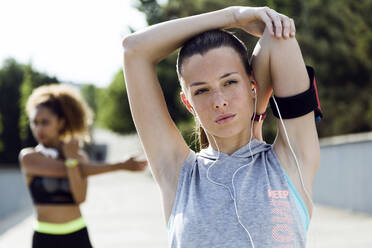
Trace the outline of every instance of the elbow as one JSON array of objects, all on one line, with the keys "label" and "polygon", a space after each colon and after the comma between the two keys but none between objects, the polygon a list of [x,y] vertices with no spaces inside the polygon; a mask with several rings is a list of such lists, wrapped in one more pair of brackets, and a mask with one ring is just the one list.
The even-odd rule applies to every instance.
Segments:
[{"label": "elbow", "polygon": [[85,202],[86,198],[86,192],[82,192],[78,194],[74,194],[74,199],[77,204],[81,204],[81,203]]},{"label": "elbow", "polygon": [[285,38],[283,37],[279,38],[273,37],[270,33],[267,28],[266,28],[259,42],[262,47],[266,47],[273,51],[280,50],[287,49],[285,50],[297,49],[298,45],[297,39],[294,37]]},{"label": "elbow", "polygon": [[124,37],[122,41],[122,46],[125,52],[126,51],[129,49],[131,40],[131,35],[128,35]]},{"label": "elbow", "polygon": [[150,46],[149,42],[144,39],[141,35],[137,34],[130,34],[123,39],[122,42],[124,61],[124,65],[129,62],[126,61],[131,61],[134,59],[138,59],[147,61],[153,63],[157,63],[158,61],[156,55],[155,55],[151,52],[152,48]]},{"label": "elbow", "polygon": [[24,150],[22,150],[19,154],[18,158],[21,170],[23,171],[23,173],[27,174],[31,172],[33,167],[32,165],[35,164],[37,164],[37,161],[35,161],[34,154],[33,155],[30,151]]},{"label": "elbow", "polygon": [[24,168],[26,164],[29,164],[29,161],[32,159],[30,155],[29,154],[25,154],[21,152],[18,157],[19,162],[22,168]]},{"label": "elbow", "polygon": [[124,55],[125,57],[129,56],[133,54],[137,54],[140,49],[138,49],[138,40],[136,35],[135,34],[131,34],[124,37],[124,39],[122,41],[122,46],[124,51]]},{"label": "elbow", "polygon": [[85,202],[86,198],[85,196],[80,196],[82,197],[75,197],[75,200],[76,204],[83,204],[81,203]]},{"label": "elbow", "polygon": [[18,157],[18,159],[21,165],[28,164],[31,162],[32,162],[33,158],[34,157],[31,149],[29,149],[25,148],[27,149],[22,149],[19,154]]}]

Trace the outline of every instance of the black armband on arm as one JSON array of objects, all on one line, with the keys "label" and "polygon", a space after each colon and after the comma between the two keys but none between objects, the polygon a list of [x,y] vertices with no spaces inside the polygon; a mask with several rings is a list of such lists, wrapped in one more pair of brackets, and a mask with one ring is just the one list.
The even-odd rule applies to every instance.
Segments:
[{"label": "black armband on arm", "polygon": [[313,68],[309,66],[306,66],[307,72],[309,76],[310,80],[310,88],[303,92],[293,96],[287,97],[280,97],[272,96],[270,99],[270,105],[273,113],[275,117],[279,118],[279,115],[275,103],[273,99],[275,97],[282,119],[289,119],[299,117],[307,114],[314,110],[315,117],[315,121],[320,121],[323,117],[319,101],[316,82],[315,73]]}]

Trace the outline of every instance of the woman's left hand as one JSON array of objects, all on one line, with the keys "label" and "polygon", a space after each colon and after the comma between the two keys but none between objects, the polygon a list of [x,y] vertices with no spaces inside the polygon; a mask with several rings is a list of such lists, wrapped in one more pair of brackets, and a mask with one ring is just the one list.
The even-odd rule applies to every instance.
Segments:
[{"label": "woman's left hand", "polygon": [[260,37],[263,33],[266,27],[269,31],[271,35],[277,38],[282,38],[286,39],[295,36],[296,30],[295,25],[293,19],[286,16],[268,7],[235,7],[234,11],[234,15],[236,23],[238,28],[240,28],[253,35]]}]

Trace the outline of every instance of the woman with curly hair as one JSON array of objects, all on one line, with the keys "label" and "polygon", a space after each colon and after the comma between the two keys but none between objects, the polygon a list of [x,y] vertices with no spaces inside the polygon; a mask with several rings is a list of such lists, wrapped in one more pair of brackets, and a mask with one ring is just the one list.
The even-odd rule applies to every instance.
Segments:
[{"label": "woman with curly hair", "polygon": [[33,91],[26,104],[26,109],[30,122],[32,133],[39,144],[35,147],[23,149],[19,155],[21,166],[35,206],[37,220],[34,231],[32,244],[33,248],[56,247],[74,247],[85,248],[92,247],[88,234],[85,222],[81,214],[79,206],[86,198],[88,176],[117,170],[124,170],[139,171],[145,168],[146,162],[131,158],[123,162],[112,164],[92,164],[83,150],[79,146],[80,141],[88,135],[88,128],[92,120],[92,114],[86,103],[76,89],[70,86],[53,84],[52,85],[42,86]]}]

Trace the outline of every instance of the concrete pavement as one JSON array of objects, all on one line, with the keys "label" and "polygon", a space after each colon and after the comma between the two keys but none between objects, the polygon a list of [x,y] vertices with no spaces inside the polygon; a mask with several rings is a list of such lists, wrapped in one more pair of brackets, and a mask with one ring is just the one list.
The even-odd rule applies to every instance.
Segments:
[{"label": "concrete pavement", "polygon": [[[110,248],[126,247],[145,248],[156,248],[167,247],[167,235],[165,222],[162,215],[160,193],[152,178],[146,173],[115,172],[110,174],[96,176],[89,179],[89,190],[87,200],[82,206],[82,211],[87,223],[91,239],[95,247]],[[372,248],[372,216],[347,212],[321,206],[316,206],[308,235],[308,248]],[[30,247],[32,234],[33,215],[29,217],[0,236],[0,248]]]},{"label": "concrete pavement", "polygon": [[[90,177],[87,200],[82,206],[82,212],[86,220],[93,245],[97,248],[116,248],[120,247],[149,248],[167,247],[167,235],[166,226],[162,212],[160,193],[148,171],[143,173],[118,172]],[[322,206],[316,205],[309,231],[307,248],[372,248],[372,216],[347,212]],[[0,237],[0,248],[24,248],[31,247],[33,217],[30,208],[15,214],[0,222],[0,229],[7,229]],[[95,136],[96,141],[109,144],[108,151],[108,161],[114,161],[121,160],[130,155],[141,153],[140,145],[137,136],[121,138],[106,131],[99,131]]]}]

